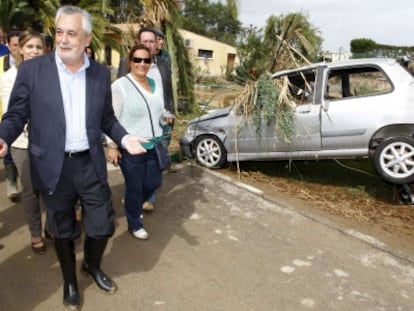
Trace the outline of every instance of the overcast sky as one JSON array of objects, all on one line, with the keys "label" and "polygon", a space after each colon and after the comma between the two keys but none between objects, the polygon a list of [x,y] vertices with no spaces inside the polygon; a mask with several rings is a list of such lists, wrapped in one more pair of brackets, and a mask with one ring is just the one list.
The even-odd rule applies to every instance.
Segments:
[{"label": "overcast sky", "polygon": [[322,49],[334,52],[340,49],[350,51],[350,40],[358,38],[369,38],[380,44],[410,46],[414,46],[414,0],[408,0],[285,0],[239,0],[239,19],[244,26],[252,25],[260,27],[264,26],[269,16],[273,15],[277,16],[294,12],[303,12],[308,14],[308,20],[312,25],[320,30],[320,35],[324,40]]}]

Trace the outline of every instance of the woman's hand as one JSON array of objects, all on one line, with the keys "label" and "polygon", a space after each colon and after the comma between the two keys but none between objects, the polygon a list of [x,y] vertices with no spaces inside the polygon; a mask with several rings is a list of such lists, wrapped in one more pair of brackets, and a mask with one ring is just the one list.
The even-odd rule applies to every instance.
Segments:
[{"label": "woman's hand", "polygon": [[127,135],[125,139],[123,139],[122,143],[124,148],[132,155],[142,154],[148,151],[140,144],[142,143],[146,143],[150,142],[146,139],[138,136],[128,135]]},{"label": "woman's hand", "polygon": [[8,152],[8,147],[6,143],[3,139],[0,138],[0,158],[2,158],[6,156]]}]

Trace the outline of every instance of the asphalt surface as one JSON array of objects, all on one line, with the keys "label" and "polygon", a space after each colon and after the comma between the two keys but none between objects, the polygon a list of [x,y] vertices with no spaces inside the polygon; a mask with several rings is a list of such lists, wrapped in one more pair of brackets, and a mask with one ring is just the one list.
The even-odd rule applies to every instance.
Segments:
[{"label": "asphalt surface", "polygon": [[[148,241],[138,241],[126,231],[126,222],[121,201],[123,194],[123,179],[119,170],[110,170],[110,179],[116,212],[116,232],[105,253],[102,268],[117,284],[120,290],[114,295],[106,295],[98,291],[90,280],[78,274],[79,285],[83,303],[82,310],[164,311],[281,310],[414,310],[414,266],[412,261],[390,251],[382,242],[301,212],[294,206],[222,176],[218,173],[180,164],[176,173],[165,173],[163,186],[159,191],[155,211],[144,215],[144,224],[150,236]],[[60,271],[52,245],[49,241],[47,253],[41,256],[32,253],[28,231],[21,206],[5,198],[4,172],[0,168],[0,245],[0,307],[0,311],[62,310],[62,284]],[[79,266],[82,259],[82,244],[80,239],[77,244],[77,261]]]}]

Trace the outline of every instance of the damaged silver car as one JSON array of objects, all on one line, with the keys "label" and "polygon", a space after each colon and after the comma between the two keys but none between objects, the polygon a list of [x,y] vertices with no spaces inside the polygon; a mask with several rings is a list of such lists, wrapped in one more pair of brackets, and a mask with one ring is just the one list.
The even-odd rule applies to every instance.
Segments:
[{"label": "damaged silver car", "polygon": [[276,122],[264,123],[259,128],[255,122],[234,106],[218,110],[195,119],[190,122],[185,134],[180,140],[181,151],[186,157],[194,158],[202,165],[209,168],[220,168],[227,162],[242,161],[311,160],[357,158],[372,158],[377,172],[386,181],[397,184],[410,183],[414,181],[414,77],[394,59],[379,58],[377,59],[358,59],[333,63],[319,63],[300,68],[279,72],[272,75],[271,79],[284,79],[289,81],[288,91],[294,102],[292,122],[293,134],[288,140],[278,129]]}]

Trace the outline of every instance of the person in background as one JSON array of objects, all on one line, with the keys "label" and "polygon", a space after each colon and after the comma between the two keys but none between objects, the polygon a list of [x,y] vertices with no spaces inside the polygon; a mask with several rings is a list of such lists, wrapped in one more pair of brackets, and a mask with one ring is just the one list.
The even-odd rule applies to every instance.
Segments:
[{"label": "person in background", "polygon": [[2,27],[0,27],[0,57],[7,55],[10,52],[8,48],[5,43],[5,35],[4,31]]},{"label": "person in background", "polygon": [[[130,135],[120,124],[114,115],[110,84],[110,73],[109,68],[89,60],[84,51],[92,39],[92,18],[88,12],[75,6],[63,6],[58,9],[55,18],[55,36],[56,48],[53,52],[22,63],[19,67],[15,83],[11,92],[8,111],[4,114],[0,126],[0,158],[7,154],[10,145],[22,131],[25,125],[29,123],[29,150],[32,181],[46,207],[48,226],[54,237],[54,244],[63,277],[63,304],[67,309],[78,310],[80,306],[80,297],[77,280],[76,271],[75,239],[81,235],[81,228],[85,228],[84,256],[81,268],[82,273],[91,278],[99,289],[104,293],[113,294],[117,289],[115,283],[101,270],[101,262],[108,240],[115,231],[111,191],[108,182],[105,154],[100,139],[101,130],[131,154],[139,154],[147,151],[139,143],[148,141],[136,136]],[[76,220],[75,205],[79,198],[82,205],[82,224]]]},{"label": "person in background", "polygon": [[154,28],[154,30],[156,34],[157,42],[156,47],[156,51],[155,55],[164,59],[168,62],[168,63],[171,68],[171,60],[170,55],[167,50],[164,49],[165,43],[165,38],[164,34],[160,29],[156,28]]},{"label": "person in background", "polygon": [[150,143],[144,145],[148,152],[141,155],[130,155],[124,150],[112,142],[108,142],[107,159],[116,166],[119,162],[125,181],[124,207],[128,223],[128,229],[135,238],[143,240],[148,239],[148,234],[143,225],[141,219],[143,202],[161,185],[162,175],[154,147],[156,143],[161,143],[162,129],[160,122],[163,122],[162,117],[165,110],[160,86],[152,79],[147,76],[152,62],[152,57],[148,48],[143,45],[136,45],[131,50],[128,57],[129,61],[130,73],[114,81],[112,85],[113,103],[115,115],[128,132],[150,138]]},{"label": "person in background", "polygon": [[[14,163],[10,154],[8,154],[3,160],[5,170],[6,182],[6,192],[7,198],[13,200],[19,197],[19,193],[17,177],[18,176],[17,169]],[[1,75],[9,69],[14,66],[15,60],[13,56],[14,55],[18,54],[19,46],[19,40],[20,32],[15,31],[11,31],[7,36],[7,43],[10,53],[0,58],[0,69]],[[2,113],[6,111],[2,108],[9,103],[1,101]]]},{"label": "person in background", "polygon": [[[31,236],[31,248],[35,254],[44,254],[46,250],[46,246],[42,237],[42,227],[40,201],[38,193],[34,191],[31,180],[31,176],[29,164],[28,143],[28,134],[26,128],[13,143],[10,150],[13,161],[17,167],[18,175],[20,176],[22,188],[21,202],[23,207]],[[17,75],[17,70],[22,61],[26,61],[44,54],[44,44],[43,39],[40,33],[27,31],[22,33],[19,38],[19,50],[14,53],[15,64],[0,77],[0,97],[3,104],[2,111],[7,112],[10,94]]]},{"label": "person in background", "polygon": [[[157,35],[154,28],[144,28],[139,29],[138,36],[138,41],[149,49],[151,53],[151,56],[154,60],[149,69],[148,76],[155,80],[156,85],[161,86],[165,109],[166,109],[168,120],[163,126],[162,143],[165,149],[168,150],[171,138],[171,133],[174,122],[174,108],[172,86],[172,76],[170,64],[162,57],[157,54]],[[144,201],[143,208],[144,211],[153,211],[155,207],[156,195],[155,191]]]},{"label": "person in background", "polygon": [[[5,43],[4,37],[5,39],[5,34],[3,29],[4,28],[0,27],[0,75],[1,73],[1,69],[2,71],[4,66],[3,62],[4,62],[3,56],[8,55],[10,51],[9,50]],[[0,99],[0,101],[0,117],[2,114],[1,106],[2,104]]]},{"label": "person in background", "polygon": [[54,47],[54,41],[52,36],[47,34],[45,36],[44,34],[45,50],[45,54],[47,54],[53,51]]},{"label": "person in background", "polygon": [[[8,154],[3,160],[4,165],[4,169],[6,177],[6,192],[7,198],[13,200],[19,197],[19,192],[17,180],[17,169],[10,154]],[[16,31],[10,31],[7,37],[7,46],[9,51],[10,52],[0,58],[0,75],[8,70],[14,66],[15,61],[13,55],[18,52],[19,48],[19,40],[20,32]],[[1,101],[2,109],[2,113],[4,113],[4,108],[8,103]]]},{"label": "person in background", "polygon": [[89,46],[85,48],[85,51],[89,59],[95,60],[95,53],[93,49]]},{"label": "person in background", "polygon": [[2,60],[0,60],[0,65],[1,63],[0,69],[1,73],[7,71],[10,67],[14,65],[14,61],[15,61],[13,56],[15,52],[19,50],[19,40],[20,32],[18,31],[11,31],[7,36],[7,47],[9,51],[9,53],[8,53],[2,57]]}]

